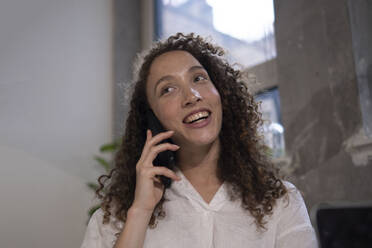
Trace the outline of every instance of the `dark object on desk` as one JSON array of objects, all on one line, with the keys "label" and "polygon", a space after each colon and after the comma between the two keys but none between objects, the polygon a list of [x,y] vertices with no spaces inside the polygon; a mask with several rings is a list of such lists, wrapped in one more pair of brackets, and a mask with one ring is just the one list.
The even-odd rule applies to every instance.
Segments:
[{"label": "dark object on desk", "polygon": [[318,207],[316,211],[316,227],[320,248],[372,248],[372,206],[334,206],[324,205]]}]

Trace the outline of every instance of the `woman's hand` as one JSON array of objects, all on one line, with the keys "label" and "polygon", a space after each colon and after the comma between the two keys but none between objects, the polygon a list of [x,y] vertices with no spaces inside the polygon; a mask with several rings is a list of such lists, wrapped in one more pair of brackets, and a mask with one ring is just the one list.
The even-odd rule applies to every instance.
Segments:
[{"label": "woman's hand", "polygon": [[160,200],[164,191],[164,186],[156,175],[162,175],[170,178],[174,180],[182,180],[173,171],[165,167],[153,165],[153,161],[159,153],[168,150],[175,151],[179,149],[179,146],[168,143],[157,144],[163,140],[169,138],[173,135],[174,131],[169,131],[161,133],[153,137],[151,131],[147,129],[147,138],[140,158],[136,165],[136,184],[134,201],[131,208],[152,213],[156,205]]}]

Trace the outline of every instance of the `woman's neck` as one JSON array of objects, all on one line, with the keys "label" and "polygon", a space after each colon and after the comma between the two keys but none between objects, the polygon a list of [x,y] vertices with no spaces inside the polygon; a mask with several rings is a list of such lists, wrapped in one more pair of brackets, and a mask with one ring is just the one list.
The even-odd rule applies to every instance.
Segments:
[{"label": "woman's neck", "polygon": [[217,171],[218,161],[220,150],[220,143],[218,138],[216,141],[209,145],[201,147],[199,146],[197,147],[189,145],[187,146],[182,146],[177,153],[177,165],[178,167],[189,181],[194,184],[221,184],[217,176]]}]

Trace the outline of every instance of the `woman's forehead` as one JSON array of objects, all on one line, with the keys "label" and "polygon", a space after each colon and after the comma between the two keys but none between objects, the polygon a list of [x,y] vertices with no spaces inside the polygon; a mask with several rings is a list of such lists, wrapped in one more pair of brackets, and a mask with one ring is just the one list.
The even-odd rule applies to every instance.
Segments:
[{"label": "woman's forehead", "polygon": [[180,75],[186,73],[193,67],[197,66],[203,68],[202,66],[196,58],[188,52],[180,50],[172,51],[164,53],[155,58],[150,67],[149,73],[147,79],[148,83],[152,81],[156,81],[165,76]]}]

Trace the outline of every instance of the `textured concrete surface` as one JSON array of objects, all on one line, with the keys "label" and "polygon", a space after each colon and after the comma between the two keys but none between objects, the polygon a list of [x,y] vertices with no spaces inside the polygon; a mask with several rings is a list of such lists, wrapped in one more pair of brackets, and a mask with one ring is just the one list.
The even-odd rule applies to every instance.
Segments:
[{"label": "textured concrete surface", "polygon": [[372,49],[369,48],[372,43],[372,31],[367,32],[364,30],[370,30],[372,26],[372,2],[367,0],[348,0],[348,5],[352,35],[354,58],[360,98],[360,103],[362,112],[364,131],[368,137],[372,138]]},{"label": "textured concrete surface", "polygon": [[[276,21],[275,25],[277,46],[277,68],[283,124],[285,128],[285,134],[287,153],[291,158],[292,166],[296,168],[290,179],[303,191],[309,209],[316,203],[327,201],[364,201],[372,199],[372,184],[370,178],[372,174],[372,161],[370,160],[363,166],[358,166],[354,164],[350,153],[345,149],[347,140],[360,131],[363,126],[356,73],[354,61],[351,28],[347,2],[338,0],[320,1],[293,0],[289,1],[280,0],[275,1]],[[371,32],[369,29],[363,32]]]}]

